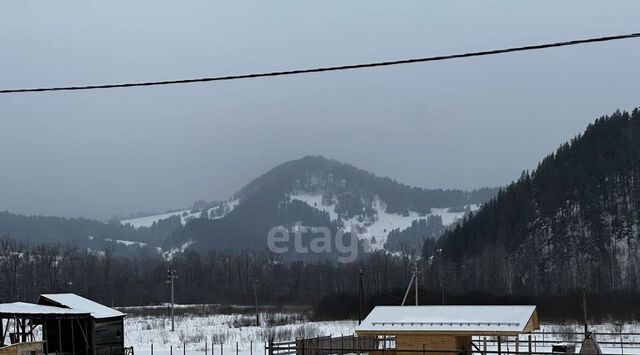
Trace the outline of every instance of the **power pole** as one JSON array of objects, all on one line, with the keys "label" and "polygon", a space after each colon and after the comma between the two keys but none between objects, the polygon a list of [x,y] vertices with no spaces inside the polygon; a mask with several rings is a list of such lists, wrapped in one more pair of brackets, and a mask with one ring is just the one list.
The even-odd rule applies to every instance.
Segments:
[{"label": "power pole", "polygon": [[418,270],[417,261],[418,260],[414,261],[414,269],[412,273],[412,276],[406,291],[401,305],[404,306],[409,293],[411,289],[412,285],[415,279],[415,305],[419,305],[418,298],[418,280],[419,274],[423,273],[422,272]]},{"label": "power pole", "polygon": [[361,268],[359,271],[359,323],[360,325],[363,318],[364,298],[364,291],[363,280],[364,276]]},{"label": "power pole", "polygon": [[256,280],[255,279],[253,284],[254,288],[254,292],[255,308],[256,322],[256,326],[260,326],[259,313],[258,298],[257,293],[257,289],[258,281]]},{"label": "power pole", "polygon": [[418,266],[418,262],[417,258],[414,262],[414,267],[415,287],[415,305],[418,306],[419,304],[419,287],[418,282],[420,274],[423,272],[419,270]]},{"label": "power pole", "polygon": [[177,277],[175,274],[175,270],[173,269],[169,269],[167,273],[167,278],[166,283],[170,283],[171,291],[171,332],[175,331],[175,325],[174,310],[175,306],[174,293],[174,281]]},{"label": "power pole", "polygon": [[414,263],[415,284],[415,305],[418,306],[418,271],[417,260],[415,260]]},{"label": "power pole", "polygon": [[412,273],[412,277],[411,278],[407,289],[404,296],[401,306],[404,306],[408,295],[411,289],[412,284],[415,277],[415,273]]},{"label": "power pole", "polygon": [[583,305],[584,326],[584,328],[585,338],[589,336],[588,329],[588,320],[587,305],[586,288],[583,287],[582,291]]}]

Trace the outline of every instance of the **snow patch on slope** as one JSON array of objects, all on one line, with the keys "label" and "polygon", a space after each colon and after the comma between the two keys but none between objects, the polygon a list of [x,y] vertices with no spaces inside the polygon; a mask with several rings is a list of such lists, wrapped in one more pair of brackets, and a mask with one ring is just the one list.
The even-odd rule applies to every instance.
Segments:
[{"label": "snow patch on slope", "polygon": [[[312,207],[329,214],[331,220],[335,221],[340,218],[346,230],[350,230],[353,225],[358,231],[358,237],[369,241],[372,250],[378,250],[383,249],[385,243],[388,235],[392,230],[397,229],[403,230],[411,226],[412,222],[431,215],[436,215],[441,216],[444,226],[448,226],[465,216],[465,212],[449,212],[449,208],[432,208],[431,213],[423,216],[414,211],[409,211],[408,216],[392,213],[386,213],[386,203],[378,198],[374,200],[373,207],[376,211],[376,217],[370,220],[366,219],[360,222],[357,216],[347,219],[341,217],[336,211],[336,203],[326,204],[323,203],[323,199],[322,194],[294,193],[289,195],[290,200],[298,200],[303,202]],[[473,204],[468,206],[471,211],[479,210],[480,205]]]},{"label": "snow patch on slope", "polygon": [[186,242],[179,247],[171,249],[162,253],[163,258],[168,261],[172,260],[175,255],[179,253],[184,253],[185,250],[195,243],[195,242],[191,240]]},{"label": "snow patch on slope", "polygon": [[[200,218],[201,214],[201,211],[192,213],[190,209],[183,210],[166,213],[144,217],[121,220],[120,223],[123,225],[130,224],[133,228],[147,227],[151,227],[153,224],[165,219],[175,216],[179,216],[183,225],[187,223],[190,219]],[[215,210],[221,207],[222,213],[216,216],[212,217],[212,219],[217,219],[222,218],[234,209],[239,203],[239,199],[227,201],[216,207],[209,208],[207,212],[210,214]]]},{"label": "snow patch on slope", "polygon": [[186,217],[182,215],[185,214],[189,217],[191,215],[190,210],[183,210],[179,211],[155,215],[131,219],[121,220],[120,223],[124,225],[129,224],[134,228],[147,227],[151,227],[155,223],[161,220],[169,218],[175,216],[179,216],[182,218],[182,222],[184,225]]},{"label": "snow patch on slope", "polygon": [[121,245],[129,246],[136,245],[140,247],[144,247],[148,245],[147,244],[142,242],[131,241],[123,240],[114,240],[110,238],[105,238],[105,241],[108,242],[114,242]]}]

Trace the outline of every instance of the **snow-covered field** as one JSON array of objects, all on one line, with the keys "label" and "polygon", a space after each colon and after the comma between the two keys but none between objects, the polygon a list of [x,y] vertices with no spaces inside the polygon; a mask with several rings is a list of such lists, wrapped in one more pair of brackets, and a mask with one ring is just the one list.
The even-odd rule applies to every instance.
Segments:
[{"label": "snow-covered field", "polygon": [[[175,322],[175,331],[171,332],[171,323],[166,306],[146,307],[151,315],[130,315],[125,318],[125,346],[133,346],[136,354],[151,355],[152,346],[154,355],[205,355],[205,349],[210,355],[213,346],[213,355],[236,355],[236,346],[239,355],[264,354],[266,342],[272,336],[276,342],[291,340],[302,337],[306,338],[331,335],[336,336],[353,334],[358,322],[352,320],[313,322],[304,313],[280,312],[261,313],[261,327],[253,325],[255,320],[254,316],[248,312],[225,314],[199,314],[187,315],[177,310],[184,308],[193,308],[192,304],[177,307]],[[627,334],[640,332],[640,323],[629,323],[623,324],[607,323],[603,324],[590,325],[590,330],[599,333],[608,333],[612,335],[596,335],[603,354],[640,354],[640,336]],[[551,344],[567,342],[581,342],[583,326],[578,324],[542,324],[541,329],[532,336],[534,352],[551,352]],[[502,351],[514,353],[514,338],[509,338],[509,342],[503,342]],[[527,336],[523,334],[520,338],[520,352],[525,355],[528,350]],[[551,336],[540,332],[553,333],[578,333],[575,335]],[[495,338],[489,338],[488,350],[493,351],[497,350],[495,343],[490,343]],[[40,326],[33,331],[37,339],[41,338]],[[474,342],[481,346],[484,339],[475,338]],[[580,351],[580,345],[576,344],[576,352]],[[621,340],[626,343],[621,346]],[[635,342],[639,344],[628,344]]]},{"label": "snow-covered field", "polygon": [[[285,341],[303,337],[312,337],[329,335],[336,336],[353,334],[358,322],[352,320],[319,322],[309,321],[305,315],[292,313],[261,313],[262,325],[258,327],[252,324],[255,316],[247,313],[239,314],[184,315],[176,317],[175,332],[171,331],[170,317],[156,314],[152,316],[128,316],[125,321],[125,346],[134,346],[136,354],[150,355],[152,344],[154,355],[186,354],[191,355],[204,354],[206,348],[209,355],[213,346],[214,355],[236,354],[236,347],[239,354],[245,355],[254,354],[264,354],[266,342],[271,336],[277,341]],[[608,324],[590,325],[590,330],[600,333],[612,333],[616,335],[597,336],[604,354],[640,354],[640,345],[620,344],[621,339],[626,342],[640,342],[640,337],[618,334],[640,332],[640,324]],[[568,335],[552,337],[548,334],[534,333],[532,340],[545,343],[538,343],[533,346],[534,352],[551,352],[551,344],[566,342],[578,342],[582,340],[581,335]],[[540,332],[565,333],[581,333],[584,326],[578,324],[572,325],[542,324]],[[525,354],[528,350],[526,336],[521,336],[520,351]],[[503,351],[515,351],[512,337],[511,342],[502,344]],[[495,344],[489,343],[488,350],[497,350]],[[477,344],[482,344],[482,339],[475,339]],[[576,351],[580,348],[578,343]]]},{"label": "snow-covered field", "polygon": [[186,353],[190,355],[203,354],[206,348],[210,354],[213,345],[214,354],[235,354],[237,345],[239,354],[263,354],[266,342],[270,337],[274,337],[276,341],[284,341],[302,337],[313,337],[321,335],[330,335],[352,334],[357,324],[355,321],[341,321],[319,322],[308,321],[304,315],[287,313],[261,313],[262,325],[259,327],[251,324],[256,320],[252,314],[223,314],[180,316],[175,318],[175,331],[171,332],[171,321],[169,317],[163,316],[130,316],[125,319],[125,346],[134,346],[136,354],[150,355],[152,345],[154,354],[165,355]]},{"label": "snow-covered field", "polygon": [[[378,250],[383,248],[388,235],[392,230],[397,229],[403,230],[411,226],[412,222],[421,218],[426,218],[430,215],[436,215],[441,216],[444,227],[450,225],[463,217],[466,212],[449,212],[449,208],[433,208],[429,215],[421,216],[416,212],[411,210],[407,216],[386,212],[386,206],[383,201],[376,199],[373,206],[376,211],[377,219],[369,222],[361,222],[355,217],[348,219],[342,219],[344,226],[348,231],[351,225],[358,226],[360,231],[359,238],[371,241],[375,239],[375,243],[371,243],[371,249]],[[293,200],[299,200],[317,209],[328,213],[332,221],[337,220],[339,216],[336,210],[336,204],[324,205],[321,194],[295,193],[288,196]],[[472,204],[468,206],[472,212],[478,210],[480,206]]]}]

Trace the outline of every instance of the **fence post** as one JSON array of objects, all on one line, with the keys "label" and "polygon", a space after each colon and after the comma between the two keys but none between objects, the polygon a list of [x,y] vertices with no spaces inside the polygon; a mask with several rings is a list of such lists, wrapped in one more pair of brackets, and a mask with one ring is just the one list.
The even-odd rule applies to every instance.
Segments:
[{"label": "fence post", "polygon": [[221,355],[223,355],[223,343],[222,342],[220,343],[221,349]]},{"label": "fence post", "polygon": [[423,342],[422,347],[422,354],[425,355],[425,345]]},{"label": "fence post", "polygon": [[236,340],[236,355],[238,355],[239,352],[238,349],[239,351],[238,347],[238,343]]},{"label": "fence post", "polygon": [[516,349],[516,355],[519,355],[520,351],[519,353],[519,345],[520,347],[519,339],[519,335],[517,335],[516,340],[515,347],[516,347],[515,351]]},{"label": "fence post", "polygon": [[532,338],[530,333],[528,336],[528,354],[531,355],[532,355]]},{"label": "fence post", "polygon": [[501,355],[501,337],[499,336],[497,337],[498,343],[498,347],[497,354],[500,355]]},{"label": "fence post", "polygon": [[186,342],[184,342],[183,345],[183,355],[186,355]]},{"label": "fence post", "polygon": [[173,355],[173,347],[171,343],[170,348],[170,355]]},{"label": "fence post", "polygon": [[151,349],[150,354],[153,355],[154,354],[154,350],[153,343],[151,343],[151,347],[150,351]]},{"label": "fence post", "polygon": [[209,343],[205,342],[205,355],[208,355],[208,344]]},{"label": "fence post", "polygon": [[483,354],[486,355],[487,355],[487,337],[485,337],[487,336],[483,337]]},{"label": "fence post", "polygon": [[253,344],[251,339],[250,344],[250,355],[253,355]]}]

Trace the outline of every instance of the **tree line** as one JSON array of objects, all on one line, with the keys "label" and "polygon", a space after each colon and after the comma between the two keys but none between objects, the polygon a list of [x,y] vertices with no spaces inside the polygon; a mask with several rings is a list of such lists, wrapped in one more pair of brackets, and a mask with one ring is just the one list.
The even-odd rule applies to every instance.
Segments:
[{"label": "tree line", "polygon": [[151,253],[142,253],[132,256],[117,252],[114,246],[107,245],[104,252],[91,251],[71,244],[41,243],[33,244],[5,238],[0,241],[0,302],[21,301],[34,302],[41,293],[71,292],[83,295],[107,305],[119,306],[161,304],[168,301],[167,270],[174,269],[178,277],[175,282],[176,301],[180,303],[216,303],[253,304],[254,287],[256,286],[261,304],[316,304],[323,296],[357,292],[360,269],[365,273],[367,294],[382,293],[395,288],[403,287],[409,280],[413,263],[418,253],[399,257],[381,252],[366,254],[355,263],[343,264],[327,261],[305,262],[298,261],[288,262],[267,250],[215,251],[200,252],[190,251],[175,255],[170,261]]}]

